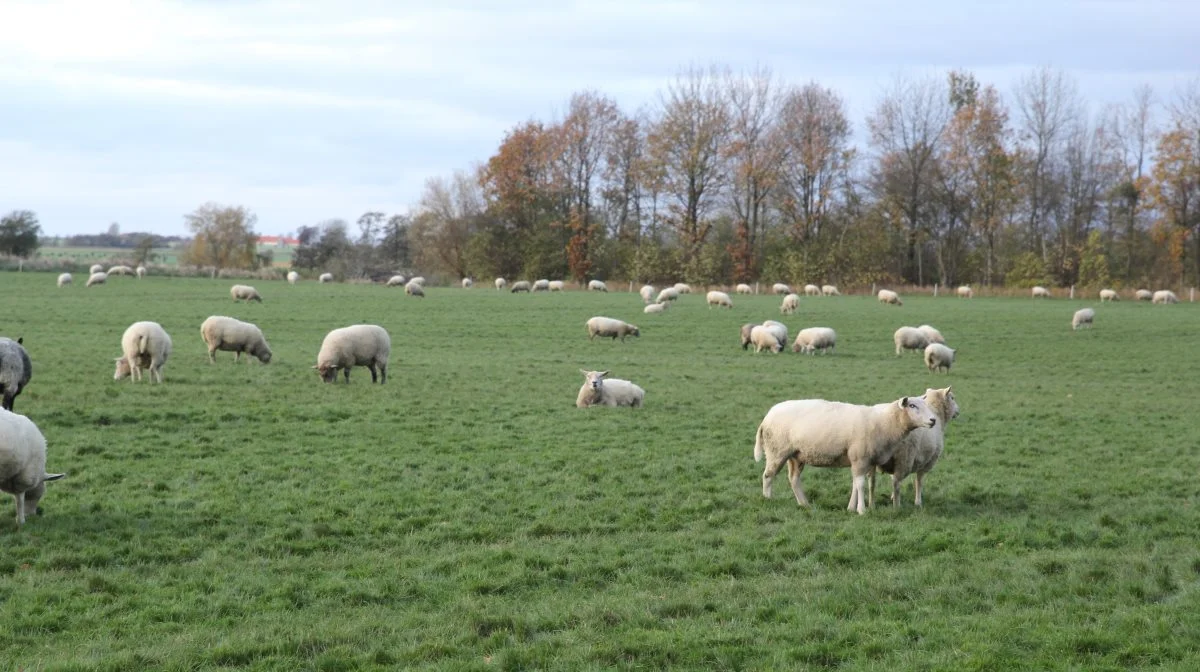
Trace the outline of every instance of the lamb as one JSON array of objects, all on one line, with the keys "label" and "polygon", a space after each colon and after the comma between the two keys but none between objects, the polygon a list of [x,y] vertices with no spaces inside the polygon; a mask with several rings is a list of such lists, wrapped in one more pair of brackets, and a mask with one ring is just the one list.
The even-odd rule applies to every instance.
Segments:
[{"label": "lamb", "polygon": [[148,369],[150,382],[163,382],[162,369],[171,352],[172,344],[170,337],[160,324],[150,321],[140,321],[132,324],[124,333],[121,341],[123,355],[115,359],[116,365],[114,380],[119,380],[130,375],[133,381],[140,381],[142,377],[141,369]]},{"label": "lamb", "polygon": [[647,314],[652,314],[663,313],[670,304],[668,303],[652,303],[644,306],[643,312]]},{"label": "lamb", "polygon": [[867,479],[876,467],[891,460],[904,438],[917,428],[934,428],[938,419],[923,398],[904,397],[896,401],[869,406],[815,399],[794,400],[778,403],[770,409],[757,429],[754,452],[756,462],[767,458],[762,478],[763,497],[771,498],[773,478],[786,462],[793,491],[799,505],[809,506],[800,479],[805,465],[821,467],[851,467],[852,487],[848,508],[864,515],[868,504]]},{"label": "lamb", "polygon": [[807,354],[813,354],[818,350],[823,353],[833,351],[836,345],[836,333],[832,328],[822,327],[812,327],[800,330],[792,347],[793,352],[803,352]]},{"label": "lamb", "polygon": [[906,326],[902,326],[894,332],[894,337],[895,351],[897,356],[901,355],[903,350],[918,350],[923,351],[929,344],[928,336],[923,332],[916,328]]},{"label": "lamb", "polygon": [[[890,459],[879,466],[881,471],[892,474],[892,492],[891,499],[893,506],[900,507],[900,486],[909,474],[915,473],[915,491],[914,504],[918,507],[923,506],[923,478],[936,464],[944,451],[944,432],[948,422],[958,416],[959,409],[950,387],[942,389],[927,389],[922,398],[935,415],[937,422],[932,428],[917,428],[904,438]],[[874,502],[874,474],[871,475],[869,491],[869,501]]]},{"label": "lamb", "polygon": [[37,506],[45,492],[45,483],[63,478],[65,473],[46,473],[46,441],[37,426],[25,416],[0,410],[0,489],[14,496],[16,507],[16,524],[21,527],[25,522],[27,513],[42,515],[42,510]]},{"label": "lamb", "polygon": [[616,319],[596,316],[589,319],[586,324],[589,335],[589,340],[593,340],[596,336],[610,337],[614,340],[620,337],[623,343],[628,334],[640,338],[640,332],[637,326]]},{"label": "lamb", "polygon": [[656,299],[656,303],[663,303],[669,301],[677,301],[681,293],[676,288],[672,287],[667,287],[660,291]]},{"label": "lamb", "polygon": [[935,373],[944,369],[948,374],[954,361],[956,350],[940,343],[930,343],[924,350],[924,361],[929,371]]},{"label": "lamb", "polygon": [[255,288],[247,285],[238,284],[232,286],[230,290],[231,296],[235,302],[240,300],[246,302],[255,301],[262,303],[262,298]]},{"label": "lamb", "polygon": [[528,281],[518,281],[514,282],[511,288],[511,293],[530,292],[531,286]]},{"label": "lamb", "polygon": [[1051,298],[1051,293],[1047,288],[1040,286],[1034,286],[1031,291],[1032,298]]},{"label": "lamb", "polygon": [[878,293],[877,298],[880,303],[892,304],[895,305],[902,306],[903,304],[898,294],[892,290],[882,289]]},{"label": "lamb", "polygon": [[607,378],[609,371],[588,371],[580,369],[581,373],[585,376],[585,381],[581,387],[577,396],[576,407],[581,408],[596,406],[621,407],[631,407],[635,408],[643,406],[645,392],[641,387],[627,380]]},{"label": "lamb", "polygon": [[[549,281],[549,290],[553,292],[559,292],[564,291],[565,287],[564,281],[559,280]],[[603,291],[607,291],[606,287]],[[588,289],[591,289],[590,284]]]},{"label": "lamb", "polygon": [[1148,290],[1144,289],[1140,289],[1135,292],[1135,296],[1136,300],[1141,301],[1151,301],[1153,296],[1152,292]]},{"label": "lamb", "polygon": [[735,290],[737,294],[745,294],[747,295],[752,294],[752,289],[749,285],[744,283],[736,284],[736,288]]},{"label": "lamb", "polygon": [[70,273],[63,273],[58,276],[57,281],[57,286],[61,287],[72,284],[73,278]]},{"label": "lamb", "polygon": [[210,316],[201,325],[200,332],[207,347],[210,364],[215,363],[215,352],[219,350],[224,351],[231,351],[235,353],[234,361],[238,362],[242,353],[258,358],[264,364],[270,363],[272,356],[272,352],[260,328],[254,324],[223,316]]},{"label": "lamb", "polygon": [[734,308],[730,296],[724,292],[718,291],[709,291],[706,296],[706,301],[710,310],[714,305],[731,309]]},{"label": "lamb", "polygon": [[105,284],[107,280],[107,274],[103,272],[98,272],[90,275],[84,287],[90,287],[94,285],[98,285]]},{"label": "lamb", "polygon": [[607,292],[608,288],[604,282],[599,280],[591,280],[588,284],[588,291],[596,291]]},{"label": "lamb", "polygon": [[332,273],[321,273],[318,278],[318,282],[322,284],[328,283],[332,283],[334,279]]},{"label": "lamb", "polygon": [[108,269],[107,273],[109,276],[116,275],[130,275],[134,274],[134,269],[126,265],[117,265]]},{"label": "lamb", "polygon": [[332,330],[325,337],[317,357],[317,365],[313,367],[318,373],[323,382],[335,383],[339,369],[343,370],[346,383],[349,383],[350,369],[356,366],[366,366],[372,374],[372,383],[386,384],[388,361],[390,350],[390,338],[386,330],[377,325],[361,324]]},{"label": "lamb", "polygon": [[89,270],[89,276],[97,273],[101,273],[105,271],[105,268],[100,264],[93,264]]},{"label": "lamb", "polygon": [[2,395],[2,409],[13,412],[15,399],[27,385],[32,375],[32,362],[27,352],[23,347],[23,338],[19,338],[15,341],[8,338],[0,337],[0,395]]},{"label": "lamb", "polygon": [[147,272],[147,269],[143,266],[140,265],[136,267],[135,272],[138,279],[143,279]]},{"label": "lamb", "polygon": [[644,303],[652,303],[655,292],[655,288],[651,285],[646,284],[640,288],[639,293]]},{"label": "lamb", "polygon": [[673,286],[674,290],[680,294],[690,294],[692,291],[691,287],[688,284],[680,282],[681,283],[677,283]]},{"label": "lamb", "polygon": [[411,280],[404,286],[404,291],[406,295],[422,298],[425,296],[423,285],[412,280]]},{"label": "lamb", "polygon": [[934,343],[945,344],[945,339],[939,330],[927,324],[923,324],[916,328],[925,335],[928,343]]},{"label": "lamb", "polygon": [[1152,303],[1157,304],[1171,304],[1178,303],[1178,298],[1171,290],[1158,290],[1153,293],[1152,299]]},{"label": "lamb", "polygon": [[775,283],[772,287],[772,291],[777,295],[784,295],[792,293],[790,288],[787,284],[781,283]]},{"label": "lamb", "polygon": [[794,313],[799,308],[799,295],[794,293],[790,293],[783,298],[780,308],[781,314],[790,315]]},{"label": "lamb", "polygon": [[1071,324],[1074,331],[1085,325],[1091,327],[1093,323],[1095,315],[1095,311],[1091,308],[1083,308],[1074,313]]},{"label": "lamb", "polygon": [[840,296],[840,292],[839,292],[837,287],[832,285],[822,285],[821,291],[823,296]]},{"label": "lamb", "polygon": [[962,285],[964,286],[960,286],[956,289],[956,293],[959,298],[964,298],[969,299],[973,298],[973,291],[971,287],[966,285]]},{"label": "lamb", "polygon": [[414,283],[423,287],[426,281],[425,276],[415,276],[410,279],[408,283]]},{"label": "lamb", "polygon": [[288,284],[295,285],[299,281],[300,277],[299,273],[295,271],[289,271],[286,277]]},{"label": "lamb", "polygon": [[540,279],[535,281],[531,290],[535,292],[542,291],[549,291],[550,287],[550,282],[546,279]]},{"label": "lamb", "polygon": [[470,277],[462,279],[461,284],[462,288],[467,289],[471,289],[473,286],[473,281]]},{"label": "lamb", "polygon": [[821,295],[821,289],[814,284],[806,284],[804,288],[804,292],[806,296],[817,296]]},{"label": "lamb", "polygon": [[393,275],[386,281],[386,286],[391,287],[396,287],[398,286],[403,287],[407,283],[407,279],[402,275]]},{"label": "lamb", "polygon": [[1119,301],[1120,297],[1118,293],[1111,289],[1102,289],[1099,294],[1101,302]]},{"label": "lamb", "polygon": [[507,285],[507,280],[502,277],[497,277],[494,282],[495,287],[497,291],[502,291]]}]

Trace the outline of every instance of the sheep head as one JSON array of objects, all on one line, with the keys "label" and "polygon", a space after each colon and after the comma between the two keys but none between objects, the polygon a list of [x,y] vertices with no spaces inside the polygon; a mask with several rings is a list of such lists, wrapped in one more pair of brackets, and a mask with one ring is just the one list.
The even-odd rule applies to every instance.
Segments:
[{"label": "sheep head", "polygon": [[936,424],[937,418],[934,412],[922,397],[904,397],[897,402],[897,406],[904,414],[907,419],[907,429],[924,428],[933,428]]}]

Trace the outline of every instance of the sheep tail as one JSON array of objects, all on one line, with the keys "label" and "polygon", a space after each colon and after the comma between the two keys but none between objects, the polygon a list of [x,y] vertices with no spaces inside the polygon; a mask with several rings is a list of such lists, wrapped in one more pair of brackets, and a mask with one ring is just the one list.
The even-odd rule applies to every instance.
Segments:
[{"label": "sheep tail", "polygon": [[754,452],[754,458],[756,462],[762,461],[764,456],[763,437],[763,427],[761,423],[756,432],[756,438]]}]

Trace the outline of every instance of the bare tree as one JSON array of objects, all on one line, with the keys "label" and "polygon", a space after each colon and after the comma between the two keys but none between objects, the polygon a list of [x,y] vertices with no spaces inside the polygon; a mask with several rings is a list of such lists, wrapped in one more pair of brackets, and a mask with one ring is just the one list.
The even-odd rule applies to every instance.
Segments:
[{"label": "bare tree", "polygon": [[602,193],[608,214],[609,234],[622,240],[639,240],[642,227],[642,188],[645,158],[645,143],[644,124],[636,117],[622,117],[614,125],[602,177]]},{"label": "bare tree", "polygon": [[1076,85],[1063,72],[1044,67],[1020,79],[1014,92],[1018,112],[1019,126],[1027,152],[1025,185],[1027,204],[1026,218],[1030,245],[1041,253],[1044,261],[1048,260],[1046,221],[1048,212],[1061,187],[1056,174],[1061,157],[1061,147],[1078,113],[1079,103]]},{"label": "bare tree", "polygon": [[471,173],[458,171],[449,180],[436,176],[427,180],[419,203],[419,210],[410,227],[409,237],[418,243],[418,263],[435,265],[460,277],[469,277],[466,254],[469,241],[476,231],[484,208],[484,201],[480,186]]},{"label": "bare tree", "polygon": [[593,211],[599,180],[620,115],[617,105],[613,100],[594,92],[575,93],[571,98],[566,116],[554,130],[555,144],[555,181],[561,186],[559,191],[566,199],[567,226],[571,234],[567,246],[568,266],[577,280],[585,280],[592,266],[592,249],[602,228],[602,223]]},{"label": "bare tree", "polygon": [[772,76],[766,68],[760,68],[749,73],[727,77],[726,82],[730,119],[730,135],[726,150],[730,178],[729,200],[735,220],[735,241],[731,247],[735,280],[743,282],[756,278],[758,274],[758,251],[759,237],[767,222],[768,197],[778,181],[783,148],[773,131],[778,115],[779,100],[773,90]]}]

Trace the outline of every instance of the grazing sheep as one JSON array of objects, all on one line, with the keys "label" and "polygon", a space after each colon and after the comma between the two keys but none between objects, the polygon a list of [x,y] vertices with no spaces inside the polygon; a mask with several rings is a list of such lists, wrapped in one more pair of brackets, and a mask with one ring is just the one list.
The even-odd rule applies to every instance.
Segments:
[{"label": "grazing sheep", "polygon": [[783,298],[780,308],[781,314],[790,315],[794,313],[799,308],[799,295],[794,293],[790,293]]},{"label": "grazing sheep", "polygon": [[511,293],[516,293],[525,292],[527,293],[531,291],[531,286],[529,282],[524,280],[520,281],[514,282],[511,288]]},{"label": "grazing sheep", "polygon": [[672,287],[667,287],[660,291],[656,299],[656,303],[663,303],[669,301],[677,301],[681,293],[676,288]]},{"label": "grazing sheep", "polygon": [[677,283],[672,287],[680,294],[690,294],[692,291],[691,287],[688,284],[680,282],[681,283]]},{"label": "grazing sheep", "polygon": [[837,287],[832,285],[822,285],[822,295],[827,296],[840,296],[840,292],[839,292]]},{"label": "grazing sheep", "polygon": [[923,324],[916,328],[925,335],[928,343],[934,343],[945,344],[945,339],[939,330],[927,324]]},{"label": "grazing sheep", "polygon": [[143,279],[147,272],[147,269],[143,266],[139,265],[135,270],[136,275],[138,279]]},{"label": "grazing sheep", "polygon": [[289,271],[286,277],[288,284],[295,285],[299,281],[300,277],[299,273],[295,271]]},{"label": "grazing sheep", "polygon": [[1102,289],[1099,294],[1101,302],[1119,301],[1120,297],[1118,293],[1111,289]]},{"label": "grazing sheep", "polygon": [[809,503],[802,488],[801,473],[806,465],[821,467],[850,467],[852,474],[852,491],[847,509],[864,515],[868,503],[867,480],[876,467],[890,460],[904,438],[917,428],[937,426],[937,417],[921,397],[904,397],[896,401],[869,406],[815,399],[783,401],[770,409],[757,429],[754,452],[756,462],[767,458],[762,480],[763,497],[771,498],[773,478],[784,464],[788,465],[789,479],[798,504],[806,507]]},{"label": "grazing sheep", "polygon": [[232,299],[236,302],[240,300],[246,302],[255,301],[262,303],[263,299],[254,287],[246,285],[238,284],[231,287],[230,292]]},{"label": "grazing sheep", "polygon": [[107,274],[104,272],[98,272],[90,275],[84,287],[90,287],[94,285],[98,285],[105,284],[107,280]]},{"label": "grazing sheep", "polygon": [[766,320],[761,325],[776,336],[781,350],[786,347],[789,339],[788,329],[786,325],[777,321],[771,320]]},{"label": "grazing sheep", "polygon": [[332,273],[321,273],[318,278],[319,283],[323,284],[328,283],[332,283],[334,279]]},{"label": "grazing sheep", "polygon": [[403,287],[407,282],[405,276],[401,275],[393,275],[386,281],[386,286],[391,287]]},{"label": "grazing sheep", "polygon": [[605,337],[610,337],[614,340],[620,337],[623,343],[628,334],[640,338],[640,331],[636,326],[617,319],[597,316],[589,319],[586,324],[589,335],[589,340],[593,340],[596,336]]},{"label": "grazing sheep", "polygon": [[507,282],[505,278],[501,277],[497,277],[494,282],[495,287],[497,291],[503,290],[507,286]]},{"label": "grazing sheep", "polygon": [[576,403],[577,408],[585,408],[595,406],[622,407],[642,407],[645,393],[641,387],[627,380],[607,378],[609,371],[588,371],[580,369],[581,373],[585,376],[585,380],[578,393]]},{"label": "grazing sheep", "polygon": [[462,288],[467,289],[471,289],[473,286],[473,280],[470,278],[463,278],[461,282]]},{"label": "grazing sheep", "polygon": [[639,289],[639,294],[644,303],[652,303],[655,292],[655,288],[651,285],[644,285]]},{"label": "grazing sheep", "polygon": [[361,324],[332,330],[325,337],[317,357],[317,365],[314,366],[323,382],[335,383],[339,369],[343,370],[346,383],[349,383],[350,369],[356,366],[366,366],[372,374],[372,382],[386,383],[388,362],[390,351],[390,338],[386,330],[377,325]]},{"label": "grazing sheep", "polygon": [[1173,304],[1178,303],[1178,298],[1171,290],[1158,290],[1153,293],[1152,299],[1152,303],[1157,304]]},{"label": "grazing sheep", "polygon": [[718,291],[709,291],[706,296],[706,301],[710,310],[715,305],[732,309],[733,305],[730,296],[724,292]]},{"label": "grazing sheep", "polygon": [[1051,293],[1047,288],[1040,286],[1036,286],[1031,289],[1032,298],[1051,298]]},{"label": "grazing sheep", "polygon": [[117,265],[108,269],[107,273],[109,276],[118,275],[133,275],[135,272],[133,268],[126,265]]},{"label": "grazing sheep", "polygon": [[806,296],[817,296],[821,295],[821,289],[817,286],[813,284],[806,284],[804,288],[804,292]]},{"label": "grazing sheep", "polygon": [[93,275],[97,273],[101,273],[105,271],[105,268],[100,264],[93,264],[89,270],[89,275]]},{"label": "grazing sheep", "polygon": [[607,292],[608,288],[604,282],[600,280],[591,280],[588,284],[588,291],[596,291]]},{"label": "grazing sheep", "polygon": [[784,295],[792,293],[790,288],[787,284],[781,283],[775,283],[772,287],[773,293],[777,295]]},{"label": "grazing sheep", "polygon": [[663,313],[670,304],[668,303],[652,303],[644,306],[643,312],[647,314],[652,314]]},{"label": "grazing sheep", "polygon": [[[549,290],[552,292],[559,292],[564,291],[565,287],[564,281],[559,280],[549,281]],[[603,291],[607,291],[606,289]]]},{"label": "grazing sheep", "polygon": [[751,334],[754,327],[759,326],[752,323],[747,323],[740,326],[740,343],[743,350],[747,349],[751,342]]},{"label": "grazing sheep", "polygon": [[899,296],[895,291],[884,289],[880,289],[877,296],[879,302],[887,304],[891,304],[901,306],[903,305]]},{"label": "grazing sheep", "polygon": [[759,353],[765,349],[773,353],[777,353],[781,352],[784,346],[780,341],[777,333],[773,330],[761,325],[752,325],[749,336],[748,342],[754,346],[754,352]]},{"label": "grazing sheep", "polygon": [[948,374],[954,361],[956,350],[940,343],[930,343],[924,350],[924,361],[930,372],[940,372],[943,368]]},{"label": "grazing sheep", "polygon": [[807,354],[813,354],[818,350],[824,353],[833,351],[836,345],[836,333],[832,328],[822,327],[812,327],[801,330],[798,334],[792,347],[793,352],[803,352]]},{"label": "grazing sheep", "polygon": [[969,299],[973,298],[973,291],[971,287],[966,285],[962,285],[964,286],[960,286],[956,289],[956,293],[959,298],[964,298]]},{"label": "grazing sheep", "polygon": [[132,324],[124,333],[121,340],[122,356],[115,359],[116,364],[114,380],[120,380],[128,376],[134,381],[140,381],[142,377],[141,369],[148,369],[150,382],[163,383],[163,367],[171,352],[172,342],[168,334],[158,323],[150,321],[140,321]]},{"label": "grazing sheep", "polygon": [[545,291],[549,291],[550,287],[550,282],[546,279],[540,279],[535,281],[532,287],[533,292]]},{"label": "grazing sheep", "polygon": [[897,356],[901,355],[903,350],[916,350],[923,351],[929,343],[928,336],[923,332],[916,328],[906,326],[902,326],[894,332],[895,351]]},{"label": "grazing sheep", "polygon": [[27,352],[23,347],[23,338],[19,338],[15,341],[8,338],[0,337],[0,395],[2,395],[2,409],[13,412],[15,399],[30,381],[32,373],[32,362]]},{"label": "grazing sheep", "polygon": [[[895,507],[900,507],[900,486],[909,474],[915,473],[915,491],[914,504],[918,507],[923,506],[923,478],[937,463],[944,451],[944,433],[949,421],[957,417],[960,412],[950,387],[942,389],[927,389],[922,398],[933,412],[937,420],[934,426],[929,428],[918,427],[903,439],[891,458],[879,466],[881,471],[892,474],[892,487],[891,502]],[[874,474],[871,475],[868,500],[874,502]]]},{"label": "grazing sheep", "polygon": [[412,280],[411,280],[404,286],[404,291],[406,295],[422,298],[425,296],[423,285]]},{"label": "grazing sheep", "polygon": [[752,289],[749,285],[744,283],[739,283],[741,284],[737,284],[735,290],[737,294],[745,294],[747,295],[752,294]]},{"label": "grazing sheep", "polygon": [[45,482],[64,478],[64,473],[47,473],[45,469],[47,456],[45,438],[35,424],[25,416],[0,410],[0,489],[14,496],[16,507],[16,524],[21,527],[25,522],[27,513],[41,515],[43,511],[37,507],[45,492]]},{"label": "grazing sheep", "polygon": [[270,363],[272,352],[260,328],[253,324],[224,316],[210,316],[201,325],[200,332],[207,347],[210,364],[215,363],[215,351],[231,351],[235,353],[234,362],[240,361],[240,355],[244,352],[250,357],[256,357],[264,364]]},{"label": "grazing sheep", "polygon": [[1151,301],[1154,294],[1150,291],[1145,289],[1140,289],[1135,292],[1135,296],[1136,300],[1141,301]]},{"label": "grazing sheep", "polygon": [[1091,308],[1083,308],[1074,313],[1071,324],[1074,331],[1085,325],[1091,327],[1093,323],[1095,315],[1095,311]]},{"label": "grazing sheep", "polygon": [[58,276],[57,281],[57,286],[61,287],[72,284],[73,278],[70,273],[63,273]]}]

